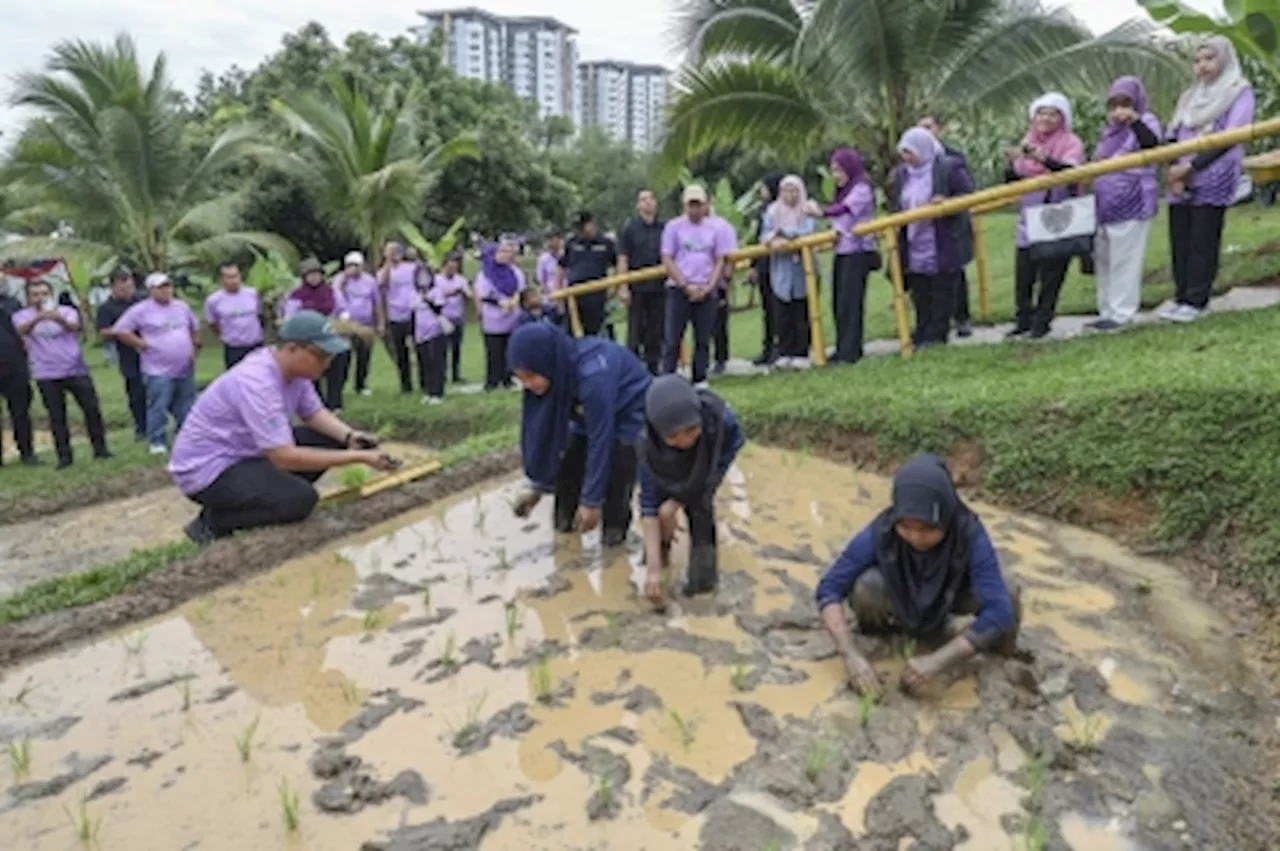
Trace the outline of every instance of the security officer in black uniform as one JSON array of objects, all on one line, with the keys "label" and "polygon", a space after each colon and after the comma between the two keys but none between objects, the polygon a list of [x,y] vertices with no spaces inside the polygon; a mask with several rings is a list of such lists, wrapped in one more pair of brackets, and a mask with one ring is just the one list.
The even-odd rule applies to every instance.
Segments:
[{"label": "security officer in black uniform", "polygon": [[[664,279],[631,284],[621,289],[620,296],[628,308],[628,347],[644,361],[653,375],[660,373],[662,341],[664,331],[666,288]],[[657,202],[655,194],[649,188],[639,191],[637,202],[637,216],[626,223],[618,237],[619,258],[617,271],[620,275],[635,270],[662,265],[661,241],[665,223],[657,215]]]},{"label": "security officer in black uniform", "polygon": [[[617,262],[617,252],[613,241],[598,234],[593,215],[586,210],[577,215],[577,233],[566,243],[560,262],[565,271],[566,281],[570,286],[607,277]],[[578,297],[577,302],[585,336],[597,336],[605,326],[608,293],[599,292]],[[611,324],[606,328],[606,337],[614,339],[613,328]]]},{"label": "security officer in black uniform", "polygon": [[[22,309],[21,303],[7,292],[0,288],[0,398],[6,402],[15,440],[23,464],[34,465],[38,463],[34,450],[32,425],[30,415],[32,396],[26,346],[16,330],[12,321],[12,315]],[[0,463],[3,463],[3,441],[0,437]]]}]

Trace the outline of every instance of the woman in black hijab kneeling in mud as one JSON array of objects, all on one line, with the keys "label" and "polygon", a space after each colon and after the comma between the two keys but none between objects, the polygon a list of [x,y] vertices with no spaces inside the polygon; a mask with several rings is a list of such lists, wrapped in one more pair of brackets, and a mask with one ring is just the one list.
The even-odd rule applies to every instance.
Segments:
[{"label": "woman in black hijab kneeling in mud", "polygon": [[[944,462],[935,455],[919,455],[902,467],[892,481],[892,505],[855,536],[821,579],[815,595],[824,623],[846,663],[851,687],[860,692],[878,694],[881,687],[875,668],[856,648],[843,606],[846,599],[852,604],[856,628],[864,634],[902,633],[925,642],[946,641],[938,650],[909,660],[900,685],[915,693],[951,666],[980,652],[1013,653],[1020,620],[1020,605],[1004,579],[992,542],[978,517],[960,500]],[[973,614],[971,622],[956,617]]]}]

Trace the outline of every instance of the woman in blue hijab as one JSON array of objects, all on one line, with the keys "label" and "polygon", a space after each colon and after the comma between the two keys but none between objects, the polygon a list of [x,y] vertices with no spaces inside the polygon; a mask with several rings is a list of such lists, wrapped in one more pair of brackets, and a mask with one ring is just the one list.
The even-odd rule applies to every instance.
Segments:
[{"label": "woman in blue hijab", "polygon": [[[1020,620],[1020,605],[1004,579],[992,542],[978,517],[960,500],[944,462],[935,455],[918,455],[899,470],[893,481],[892,504],[854,538],[819,582],[815,597],[824,622],[845,662],[851,687],[860,692],[878,694],[881,685],[872,664],[856,649],[844,609],[846,598],[851,602],[858,630],[864,634],[901,633],[926,642],[944,642],[936,651],[911,658],[902,675],[902,687],[916,693],[945,670],[979,652],[1013,653]],[[956,615],[974,615],[971,622],[963,623]]]},{"label": "woman in blue hijab", "polygon": [[507,366],[524,387],[521,442],[523,466],[532,488],[515,503],[516,516],[526,517],[545,493],[555,494],[555,527],[558,532],[589,531],[604,522],[602,538],[605,547],[623,544],[632,519],[631,501],[635,485],[637,464],[634,445],[645,425],[644,400],[652,377],[642,362],[628,350],[608,340],[597,338],[574,339],[557,326],[540,322],[523,325],[512,334],[507,352]]}]

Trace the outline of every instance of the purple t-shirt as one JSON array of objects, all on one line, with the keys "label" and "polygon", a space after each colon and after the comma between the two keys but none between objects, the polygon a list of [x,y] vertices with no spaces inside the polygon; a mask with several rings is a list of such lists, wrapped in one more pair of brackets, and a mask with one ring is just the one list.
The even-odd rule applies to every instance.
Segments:
[{"label": "purple t-shirt", "polygon": [[471,298],[471,289],[466,278],[460,274],[449,276],[437,274],[432,285],[440,293],[443,300],[443,314],[452,321],[455,325],[459,325],[465,321],[466,299]]},{"label": "purple t-shirt", "polygon": [[[74,330],[68,330],[55,321],[46,319],[36,323],[24,338],[30,361],[31,376],[37,381],[61,379],[87,375],[89,371]],[[38,311],[30,306],[13,314],[12,321],[15,328],[24,325],[36,317]],[[73,307],[59,306],[54,311],[71,324],[73,329],[79,329],[79,315]]]},{"label": "purple t-shirt", "polygon": [[333,281],[334,289],[344,297],[351,320],[367,327],[374,327],[376,320],[376,306],[380,295],[376,278],[366,272],[353,277],[347,277],[345,273],[340,273]]},{"label": "purple t-shirt", "polygon": [[386,296],[388,321],[398,323],[411,321],[417,298],[417,287],[419,272],[418,264],[408,261],[402,261],[389,269]]},{"label": "purple t-shirt", "polygon": [[[1202,206],[1229,207],[1234,203],[1240,179],[1244,154],[1243,146],[1237,146],[1228,150],[1201,172],[1193,172],[1188,183],[1188,197],[1169,197],[1169,204],[1188,204]],[[1255,109],[1255,95],[1251,87],[1240,93],[1229,108],[1213,124],[1211,132],[1216,133],[1245,126],[1253,122]],[[1174,142],[1180,142],[1199,136],[1195,129],[1180,125],[1169,129]],[[1188,163],[1195,157],[1184,157],[1179,163]]]},{"label": "purple t-shirt", "polygon": [[[434,285],[425,293],[419,293],[417,297],[417,305],[414,312],[414,325],[413,330],[415,343],[420,344],[436,339],[444,334],[444,330],[440,321],[444,306],[444,296],[439,287]],[[437,309],[441,309],[441,313],[437,313]]]},{"label": "purple t-shirt", "polygon": [[709,215],[696,224],[684,216],[673,219],[665,225],[662,236],[662,255],[673,257],[676,266],[684,276],[689,285],[705,287],[712,282],[711,278],[716,261],[736,247],[736,239],[732,227],[718,217]]},{"label": "purple t-shirt", "polygon": [[840,211],[831,217],[831,224],[837,235],[835,254],[840,255],[874,251],[877,246],[875,236],[856,237],[851,234],[854,227],[873,218],[875,213],[875,203],[874,192],[870,184],[864,181],[860,181],[852,187],[846,196],[837,204],[832,205],[827,210],[828,214],[837,209]]},{"label": "purple t-shirt", "polygon": [[132,306],[111,329],[117,333],[134,333],[148,345],[140,354],[142,374],[150,376],[172,378],[186,378],[194,374],[195,350],[193,336],[198,330],[198,320],[188,304],[175,298],[163,306],[151,297]]},{"label": "purple t-shirt", "polygon": [[218,326],[220,338],[224,345],[239,347],[257,345],[263,343],[263,332],[260,319],[260,305],[258,293],[255,289],[243,286],[234,294],[222,289],[210,295],[205,302],[204,314],[207,322]]},{"label": "purple t-shirt", "polygon": [[228,468],[243,460],[262,456],[269,450],[294,444],[291,420],[293,416],[306,419],[324,408],[311,381],[300,378],[286,382],[277,362],[274,348],[265,348],[254,352],[213,382],[197,399],[175,441],[169,471],[177,488],[190,497],[209,487]]},{"label": "purple t-shirt", "polygon": [[[1095,196],[1098,223],[1103,225],[1131,221],[1140,221],[1154,218],[1157,213],[1159,190],[1155,166],[1134,168],[1101,176],[1093,181],[1092,189]],[[1137,152],[1140,148],[1136,135],[1131,129],[1126,129],[1125,141],[1108,159]],[[1161,135],[1160,123],[1155,115],[1148,113],[1140,118],[1158,140]]]},{"label": "purple t-shirt", "polygon": [[560,266],[559,259],[549,251],[545,251],[538,257],[535,273],[536,280],[544,295],[549,295],[558,289],[558,273]]},{"label": "purple t-shirt", "polygon": [[[480,312],[482,329],[485,334],[503,335],[512,333],[521,322],[521,311],[518,304],[510,312],[506,312],[497,304],[485,300],[490,298],[500,300],[506,298],[496,291],[481,270],[475,280],[475,294],[480,303]],[[513,265],[518,285],[516,291],[517,297],[526,284],[523,271]]]}]

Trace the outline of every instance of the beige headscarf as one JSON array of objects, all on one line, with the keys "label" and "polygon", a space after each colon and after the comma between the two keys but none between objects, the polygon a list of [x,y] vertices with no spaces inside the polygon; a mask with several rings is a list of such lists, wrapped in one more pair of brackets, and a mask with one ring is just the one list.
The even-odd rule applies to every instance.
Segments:
[{"label": "beige headscarf", "polygon": [[1243,74],[1234,46],[1226,36],[1216,35],[1208,38],[1200,45],[1200,49],[1209,49],[1216,55],[1222,68],[1217,78],[1209,82],[1198,80],[1180,96],[1170,127],[1171,131],[1186,126],[1201,134],[1211,132],[1214,124],[1231,106],[1239,95],[1250,86]]}]

